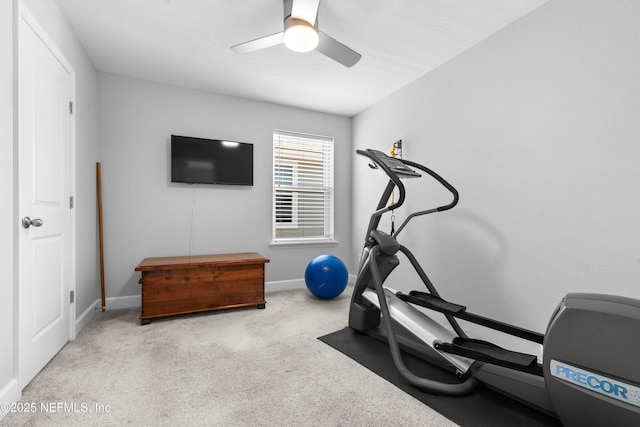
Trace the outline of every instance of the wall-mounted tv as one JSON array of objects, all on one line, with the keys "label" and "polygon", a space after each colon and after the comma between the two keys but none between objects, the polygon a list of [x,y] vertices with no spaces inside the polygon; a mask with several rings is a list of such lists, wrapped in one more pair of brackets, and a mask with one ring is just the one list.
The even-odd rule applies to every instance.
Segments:
[{"label": "wall-mounted tv", "polygon": [[253,144],[241,142],[180,136],[171,135],[171,182],[189,183],[237,185],[253,186]]}]

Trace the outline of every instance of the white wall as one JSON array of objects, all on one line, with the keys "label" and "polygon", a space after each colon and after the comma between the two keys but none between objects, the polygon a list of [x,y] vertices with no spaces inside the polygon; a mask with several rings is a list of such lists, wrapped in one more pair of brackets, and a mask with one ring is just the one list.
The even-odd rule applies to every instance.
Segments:
[{"label": "white wall", "polygon": [[[14,13],[13,2],[0,2],[0,201],[0,271],[0,341],[2,348],[0,352],[0,402],[12,402],[17,400],[19,393],[17,379],[16,347],[17,325],[15,321],[17,311],[14,306],[16,291],[14,277],[14,245],[16,232],[14,210],[14,133],[13,68],[14,62],[13,41]],[[6,416],[5,412],[0,411],[0,420]]]},{"label": "white wall", "polygon": [[25,3],[54,42],[74,68],[76,75],[76,156],[75,160],[76,174],[75,208],[76,220],[76,314],[78,318],[78,332],[93,314],[92,308],[99,295],[99,278],[97,246],[96,190],[95,166],[97,159],[98,148],[97,123],[97,71],[54,1],[25,0]]},{"label": "white wall", "polygon": [[[323,253],[332,253],[348,262],[350,255],[350,215],[351,120],[347,118],[160,84],[109,74],[100,74],[99,83],[100,112],[99,116],[100,156],[103,184],[105,255],[108,308],[140,303],[139,273],[133,270],[141,260],[147,257],[244,252],[258,252],[271,260],[266,266],[267,289],[276,282],[303,279],[305,266],[314,257]],[[272,136],[274,128],[331,136],[335,138],[336,181],[336,235],[340,245],[333,247],[271,248]],[[174,184],[170,183],[169,168],[170,138],[171,134],[242,141],[254,144],[254,187]],[[193,237],[190,245],[192,204],[194,208]]]},{"label": "white wall", "polygon": [[[357,148],[372,146],[388,150],[395,139],[404,139],[406,156],[435,169],[459,189],[462,197],[457,209],[418,220],[399,238],[414,250],[445,298],[470,306],[469,310],[543,332],[555,306],[568,291],[607,293],[639,298],[640,294],[640,118],[640,28],[636,23],[640,12],[640,1],[559,0],[550,2],[354,118],[354,143]],[[369,185],[370,172],[362,158],[354,158],[354,243],[360,247],[366,220],[383,188]],[[409,205],[414,208],[443,200],[430,191],[409,195]],[[416,280],[403,270],[396,286],[408,290]]]}]

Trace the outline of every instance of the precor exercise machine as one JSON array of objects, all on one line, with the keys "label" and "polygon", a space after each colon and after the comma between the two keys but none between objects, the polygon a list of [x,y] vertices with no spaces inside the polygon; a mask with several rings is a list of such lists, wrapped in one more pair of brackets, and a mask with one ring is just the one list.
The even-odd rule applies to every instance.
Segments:
[{"label": "precor exercise machine", "polygon": [[[448,395],[462,395],[471,392],[477,385],[482,384],[558,418],[563,424],[571,426],[615,426],[640,425],[640,301],[629,298],[599,294],[571,293],[564,297],[551,317],[545,335],[468,312],[465,306],[444,301],[412,253],[396,239],[414,217],[450,210],[458,203],[458,191],[435,172],[418,163],[391,157],[379,151],[369,149],[356,151],[371,161],[370,167],[385,172],[389,180],[376,209],[370,218],[349,313],[349,326],[354,330],[388,342],[395,367],[406,382],[426,392]],[[403,205],[407,193],[400,178],[421,178],[425,175],[433,178],[448,190],[453,198],[448,205],[410,213],[397,230],[388,234],[378,229],[381,218]],[[456,319],[475,323],[526,340],[543,345],[542,363],[533,355],[510,351],[489,342],[468,338]],[[400,292],[385,287],[385,281],[399,264],[399,252],[408,259],[426,288],[422,291]],[[405,351],[455,374],[459,381],[444,383],[417,376],[408,369],[403,360],[401,350]],[[399,194],[392,199],[395,189]]]}]

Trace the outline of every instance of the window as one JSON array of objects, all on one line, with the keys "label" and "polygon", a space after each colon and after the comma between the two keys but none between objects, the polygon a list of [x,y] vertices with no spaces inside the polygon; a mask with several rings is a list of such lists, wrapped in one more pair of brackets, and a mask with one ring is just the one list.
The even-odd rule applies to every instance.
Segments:
[{"label": "window", "polygon": [[[298,224],[297,207],[297,193],[281,191],[275,189],[275,219],[276,227],[283,228],[297,228]],[[291,188],[297,180],[294,179],[294,164],[274,164],[274,183],[277,183],[280,188],[288,187]]]},{"label": "window", "polygon": [[273,243],[332,242],[334,238],[333,231],[333,138],[282,131],[274,131],[273,142]]}]

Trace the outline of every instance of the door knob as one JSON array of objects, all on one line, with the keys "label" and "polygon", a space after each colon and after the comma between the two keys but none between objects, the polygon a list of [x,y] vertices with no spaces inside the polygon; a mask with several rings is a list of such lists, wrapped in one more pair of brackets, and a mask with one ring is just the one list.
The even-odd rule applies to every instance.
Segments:
[{"label": "door knob", "polygon": [[24,228],[28,228],[33,225],[35,227],[39,227],[43,225],[43,221],[42,220],[37,218],[31,219],[27,216],[22,219],[22,224]]}]

